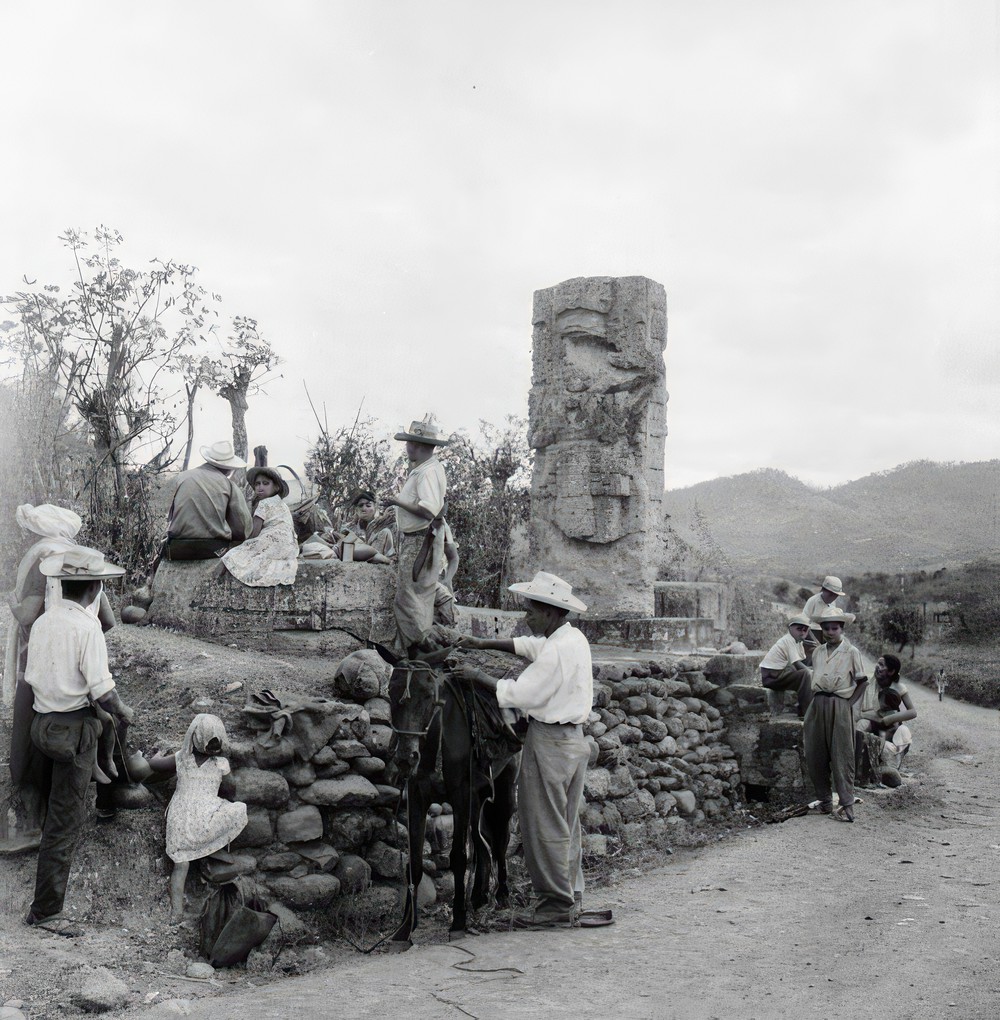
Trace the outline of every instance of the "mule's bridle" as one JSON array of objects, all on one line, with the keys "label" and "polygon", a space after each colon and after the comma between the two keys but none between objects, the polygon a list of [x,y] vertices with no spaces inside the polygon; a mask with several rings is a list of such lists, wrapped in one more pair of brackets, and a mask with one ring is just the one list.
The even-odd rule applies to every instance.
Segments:
[{"label": "mule's bridle", "polygon": [[432,710],[426,726],[423,730],[412,730],[400,729],[393,723],[390,715],[390,727],[396,735],[425,738],[433,725],[435,718],[442,710],[444,705],[443,688],[442,681],[438,671],[422,660],[414,660],[403,663],[399,663],[393,668],[405,671],[407,675],[405,688],[399,701],[400,706],[411,697],[411,681],[413,673],[420,671],[429,672],[433,678],[434,688]]}]

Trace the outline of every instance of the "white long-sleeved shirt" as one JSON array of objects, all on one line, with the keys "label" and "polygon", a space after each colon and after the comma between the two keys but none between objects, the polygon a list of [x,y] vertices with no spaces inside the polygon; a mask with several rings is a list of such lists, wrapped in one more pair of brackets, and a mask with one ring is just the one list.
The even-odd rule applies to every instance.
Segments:
[{"label": "white long-sleeved shirt", "polygon": [[100,622],[94,614],[76,602],[66,600],[42,614],[32,627],[29,641],[25,680],[34,690],[34,711],[41,713],[73,711],[88,705],[88,696],[97,700],[116,687],[109,669],[107,647]]},{"label": "white long-sleeved shirt", "polygon": [[567,622],[562,624],[549,638],[535,636],[514,638],[515,653],[532,661],[517,678],[499,680],[497,687],[497,699],[500,707],[518,709],[530,718],[546,723],[578,724],[586,721],[593,705],[592,661],[589,643],[582,633]]}]

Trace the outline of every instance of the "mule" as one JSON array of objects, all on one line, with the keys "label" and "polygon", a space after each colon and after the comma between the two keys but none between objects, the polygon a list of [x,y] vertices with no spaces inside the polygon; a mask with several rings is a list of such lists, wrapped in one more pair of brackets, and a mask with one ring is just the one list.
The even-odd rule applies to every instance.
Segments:
[{"label": "mule", "polygon": [[[451,804],[455,818],[449,866],[454,877],[454,902],[449,938],[456,938],[468,933],[468,908],[477,911],[488,904],[492,863],[496,871],[495,903],[502,908],[510,904],[506,855],[512,814],[515,806],[514,790],[517,762],[514,752],[491,764],[492,780],[477,771],[471,722],[459,683],[438,668],[448,653],[447,648],[418,660],[396,660],[390,680],[391,723],[396,736],[394,763],[405,784],[409,857],[404,917],[391,942],[408,947],[418,920],[417,890],[423,875],[423,851],[428,807],[437,800]],[[474,879],[468,905],[466,899],[466,876],[469,842],[473,847]]]}]

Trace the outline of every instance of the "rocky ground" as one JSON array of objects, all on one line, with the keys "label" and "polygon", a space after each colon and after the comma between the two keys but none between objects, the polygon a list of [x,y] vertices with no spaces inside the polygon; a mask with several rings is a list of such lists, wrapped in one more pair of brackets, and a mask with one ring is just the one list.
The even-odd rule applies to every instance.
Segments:
[{"label": "rocky ground", "polygon": [[[88,828],[74,872],[70,908],[89,930],[75,942],[25,928],[20,922],[31,894],[32,858],[0,858],[0,1001],[32,1018],[70,1017],[97,1010],[114,1017],[242,1017],[246,1016],[363,1017],[405,1012],[409,1017],[607,1016],[640,1017],[853,1017],[875,1012],[886,1018],[942,1013],[957,1018],[995,1017],[1000,987],[998,956],[1000,825],[996,811],[997,714],[915,691],[920,718],[910,764],[913,776],[901,790],[869,793],[853,827],[813,816],[765,826],[744,814],[725,826],[703,827],[693,837],[702,845],[653,860],[625,852],[603,864],[589,899],[615,907],[618,923],[609,929],[513,934],[498,917],[484,925],[489,933],[449,945],[442,907],[417,932],[417,947],[404,955],[360,955],[343,934],[365,949],[378,938],[379,928],[355,921],[346,933],[325,926],[287,931],[268,953],[255,953],[246,969],[198,971],[196,931],[168,927],[159,805],[121,814],[114,826]],[[225,691],[235,683],[325,691],[332,664],[223,649],[150,629],[122,630],[111,641],[140,719],[134,734],[138,747],[174,743],[192,700],[204,699],[224,718],[242,707],[246,690]]]}]

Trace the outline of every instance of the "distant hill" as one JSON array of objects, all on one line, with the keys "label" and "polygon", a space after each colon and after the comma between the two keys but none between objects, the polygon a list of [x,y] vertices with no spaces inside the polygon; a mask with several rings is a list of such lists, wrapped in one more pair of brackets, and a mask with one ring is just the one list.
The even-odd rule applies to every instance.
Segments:
[{"label": "distant hill", "polygon": [[698,543],[697,528],[691,528],[698,510],[708,534],[736,566],[779,575],[801,576],[803,581],[826,573],[853,574],[870,571],[914,570],[983,557],[1000,559],[1000,459],[985,462],[945,464],[919,460],[829,489],[814,489],[781,471],[765,469],[665,492],[664,507],[671,516],[669,523],[683,540]]}]

